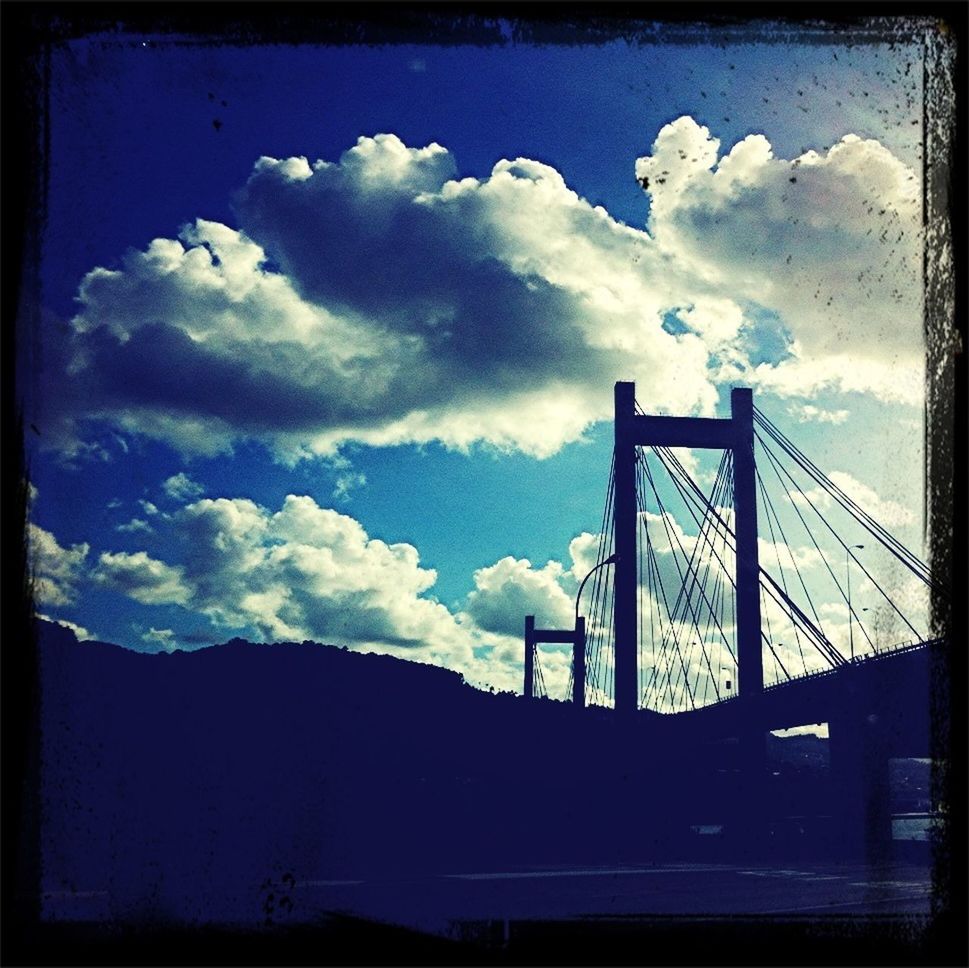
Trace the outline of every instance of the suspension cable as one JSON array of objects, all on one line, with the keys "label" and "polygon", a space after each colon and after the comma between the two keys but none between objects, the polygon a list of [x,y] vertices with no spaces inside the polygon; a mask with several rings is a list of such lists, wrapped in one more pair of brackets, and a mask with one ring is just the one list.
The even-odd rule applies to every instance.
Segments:
[{"label": "suspension cable", "polygon": [[[697,543],[694,547],[694,552],[688,560],[688,569],[691,567],[693,559],[697,552],[697,549],[703,550],[708,542],[704,540],[709,527],[700,522],[697,522],[701,532],[698,536]],[[668,531],[670,530],[666,520],[666,512],[656,490],[656,487],[649,472],[648,465],[645,470],[657,499],[659,509],[664,518],[664,525]],[[696,582],[696,573],[691,573],[693,579],[689,589],[686,588],[686,580],[681,578],[684,583],[681,589],[681,598],[685,592],[687,601],[689,601],[689,596],[692,589]],[[685,559],[687,558],[685,550],[684,551],[678,536],[676,536],[676,541],[681,553]],[[701,589],[701,594],[704,600],[704,604],[709,608],[709,602],[702,588]],[[663,464],[662,456],[657,454],[660,460]],[[679,598],[678,596],[677,607],[679,603]],[[713,507],[711,506],[708,501],[708,506]],[[677,564],[679,571],[678,559]],[[668,472],[670,468],[666,468]],[[670,543],[672,548],[672,540]],[[664,462],[663,466],[666,466]]]},{"label": "suspension cable", "polygon": [[[690,569],[690,562],[676,532],[670,527],[669,518],[666,512],[649,468],[648,463],[645,459],[641,463],[644,473],[651,486],[665,529],[680,581],[680,591],[677,601],[677,606],[671,614],[671,625],[675,620],[675,616],[678,610],[679,602],[683,597],[687,581],[680,566],[680,562],[673,545],[674,539],[683,557],[687,562],[687,568]],[[684,675],[686,675],[685,660],[677,638],[676,649]],[[695,709],[692,693],[688,691],[691,705]],[[692,605],[688,593],[685,599],[688,605]]]},{"label": "suspension cable", "polygon": [[[778,531],[791,559],[792,564],[817,620],[820,627],[820,620],[797,564],[776,510],[769,498],[759,468],[755,468],[755,473],[759,485],[764,506],[772,543],[785,594],[789,594],[786,578],[778,549],[778,544],[773,525],[772,515],[777,524]],[[797,624],[792,620],[792,626],[803,669],[806,675],[807,668]]]},{"label": "suspension cable", "polygon": [[[780,588],[767,572],[760,568],[760,581],[767,584],[767,592],[780,604],[787,602],[791,610],[792,617],[801,622],[805,632],[814,639],[820,651],[826,655],[830,664],[835,665],[845,663],[845,659],[819,628],[813,625],[808,617]],[[719,520],[729,537],[735,542],[734,531],[723,520],[716,508],[714,508],[680,465],[680,471],[689,481],[693,490],[700,498],[705,508]],[[735,583],[728,571],[728,576],[735,588]],[[731,546],[731,551],[735,552],[735,548]]]},{"label": "suspension cable", "polygon": [[[720,630],[721,636],[725,639],[714,604],[706,593],[713,556],[711,553],[706,556],[702,581],[700,585],[700,591],[707,609],[706,629],[700,631],[698,621],[693,621],[699,637],[697,642],[711,678],[713,678],[712,666],[706,644],[711,621],[715,622]],[[702,558],[705,551],[713,549],[713,539],[710,535],[712,518],[707,514],[700,526],[700,532],[694,545],[694,549],[690,559],[691,565],[694,558]],[[725,452],[716,476],[711,495],[711,504],[715,507],[725,482],[725,468],[727,453]],[[693,691],[695,695],[703,665],[697,664],[695,681]],[[687,664],[692,665],[693,648],[691,644],[687,657]],[[699,576],[699,563],[694,570],[694,580]],[[719,701],[719,685],[715,682],[715,690]],[[718,570],[718,577],[723,573]]]},{"label": "suspension cable", "polygon": [[759,410],[759,409],[754,407],[754,419],[794,461],[840,505],[878,541],[882,544],[909,570],[928,586],[948,599],[948,591],[939,582],[935,581],[927,564],[907,548],[826,475],[787,437]]},{"label": "suspension cable", "polygon": [[[920,634],[906,617],[898,608],[860,560],[850,552],[850,548],[838,534],[810,498],[800,487],[787,470],[781,465],[765,443],[758,435],[763,449],[771,461],[776,471],[778,467],[791,482],[801,496],[819,518],[828,530],[898,615],[916,638],[921,638]],[[828,571],[833,581],[847,602],[847,598],[825,557],[821,552],[805,522],[805,527],[823,560]],[[796,504],[792,499],[792,503],[803,524],[803,518]]]}]

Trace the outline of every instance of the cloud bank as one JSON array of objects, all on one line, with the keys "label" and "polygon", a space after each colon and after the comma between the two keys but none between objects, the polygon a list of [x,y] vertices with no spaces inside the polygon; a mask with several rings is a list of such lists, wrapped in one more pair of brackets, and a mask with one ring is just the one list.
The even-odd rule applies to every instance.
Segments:
[{"label": "cloud bank", "polygon": [[[541,626],[572,627],[572,605],[577,584],[574,573],[555,560],[540,568],[509,556],[474,573],[474,590],[453,610],[432,597],[437,572],[421,565],[418,550],[407,543],[389,543],[370,536],[355,518],[318,504],[312,497],[288,495],[276,511],[242,498],[201,498],[156,518],[157,530],[144,538],[143,551],[104,551],[93,557],[87,544],[64,548],[48,530],[30,526],[38,605],[69,607],[87,587],[120,594],[146,607],[175,606],[209,621],[212,641],[237,635],[264,642],[313,640],[354,649],[386,653],[459,670],[474,684],[521,691],[523,615],[535,613]],[[135,625],[134,647],[170,650],[198,646],[171,628],[158,627],[157,614],[147,610],[144,623]],[[545,675],[553,692],[564,694],[570,654],[549,658]],[[593,536],[585,535],[572,541],[577,554]],[[57,616],[50,619],[75,628],[71,620]]]},{"label": "cloud bank", "polygon": [[67,375],[57,396],[60,422],[48,438],[76,452],[92,420],[166,441],[186,455],[225,453],[241,440],[260,440],[282,461],[335,453],[348,440],[376,445],[437,440],[460,450],[478,443],[546,457],[610,414],[613,382],[635,379],[643,406],[676,413],[712,413],[719,383],[743,382],[807,398],[827,388],[864,391],[915,404],[921,399],[922,372],[917,183],[912,172],[879,144],[849,135],[826,153],[776,160],[766,139],[753,134],[724,154],[708,130],[686,116],[664,127],[634,170],[651,198],[648,229],[629,227],[574,193],[554,167],[529,159],[500,160],[486,178],[460,177],[454,157],[440,144],[411,148],[391,134],[363,137],[336,162],[261,158],[235,200],[238,228],[198,218],[174,239],[156,238],[143,251],[129,250],[115,268],[95,267],[82,281],[69,344],[56,347]]}]

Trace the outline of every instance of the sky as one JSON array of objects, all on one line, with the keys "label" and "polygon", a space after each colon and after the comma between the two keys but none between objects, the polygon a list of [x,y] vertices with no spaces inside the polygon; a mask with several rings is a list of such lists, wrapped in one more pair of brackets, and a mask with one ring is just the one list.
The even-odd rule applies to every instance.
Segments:
[{"label": "sky", "polygon": [[[820,37],[753,27],[718,45],[705,32],[547,46],[515,39],[515,24],[502,24],[503,44],[488,45],[221,45],[121,33],[66,42],[51,53],[47,203],[41,258],[40,325],[24,340],[22,375],[31,484],[30,535],[37,612],[90,637],[148,652],[203,648],[237,636],[264,642],[313,640],[449,666],[479,685],[520,691],[524,615],[547,627],[571,627],[577,585],[595,563],[611,460],[613,383],[631,379],[644,412],[727,417],[731,386],[752,386],[756,407],[923,560],[923,505],[922,46],[918,35],[878,41],[841,34]],[[804,534],[788,542],[807,570],[830,636],[847,650],[848,610],[822,572],[853,568],[842,547],[813,557]],[[548,692],[564,697],[570,656],[556,648],[541,652]],[[924,626],[925,595],[890,567],[884,580]],[[682,456],[709,491],[720,455]],[[859,562],[851,592],[885,613]],[[696,542],[696,524],[670,505],[685,542]],[[890,615],[882,638],[912,638]],[[869,539],[867,566],[880,567]]]}]

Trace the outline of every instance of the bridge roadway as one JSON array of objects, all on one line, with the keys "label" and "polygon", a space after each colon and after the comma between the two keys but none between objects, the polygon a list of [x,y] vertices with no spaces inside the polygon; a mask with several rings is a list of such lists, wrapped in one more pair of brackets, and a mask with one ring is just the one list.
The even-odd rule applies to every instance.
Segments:
[{"label": "bridge roadway", "polygon": [[766,688],[759,699],[752,702],[740,696],[685,712],[658,717],[655,723],[680,741],[713,741],[739,735],[745,725],[754,722],[765,731],[783,729],[809,724],[850,722],[877,728],[887,742],[889,755],[897,757],[926,757],[931,755],[931,703],[932,665],[943,647],[943,640],[932,640],[860,658],[831,670],[786,680]]}]

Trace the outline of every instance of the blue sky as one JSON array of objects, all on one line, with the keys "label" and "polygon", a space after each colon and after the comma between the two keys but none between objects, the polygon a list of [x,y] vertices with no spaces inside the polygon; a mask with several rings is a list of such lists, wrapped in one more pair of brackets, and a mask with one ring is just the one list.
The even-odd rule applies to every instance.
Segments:
[{"label": "blue sky", "polygon": [[[255,639],[309,638],[447,664],[502,689],[518,685],[524,611],[547,624],[564,623],[600,524],[610,456],[612,383],[633,378],[646,410],[726,416],[731,385],[753,385],[757,405],[922,555],[921,56],[918,44],[803,43],[752,30],[743,43],[667,42],[661,30],[655,43],[590,45],[205,47],[153,37],[87,38],[56,49],[51,60],[49,190],[42,258],[42,328],[29,339],[25,375],[38,611],[134,649],[193,648],[239,635]],[[568,658],[551,655],[548,676],[563,691]],[[716,462],[701,456],[697,470],[709,485]]]}]

